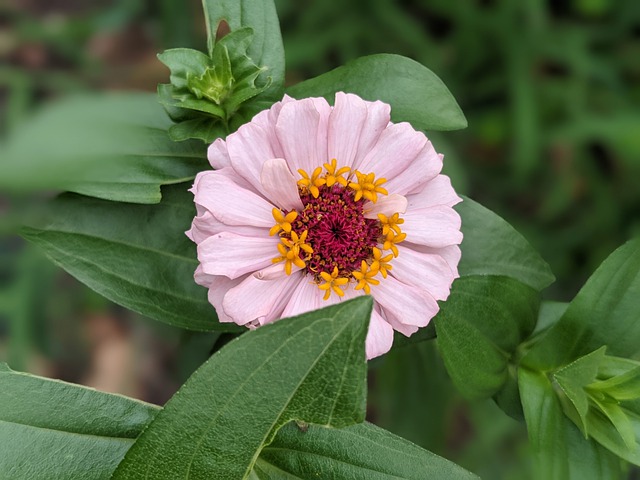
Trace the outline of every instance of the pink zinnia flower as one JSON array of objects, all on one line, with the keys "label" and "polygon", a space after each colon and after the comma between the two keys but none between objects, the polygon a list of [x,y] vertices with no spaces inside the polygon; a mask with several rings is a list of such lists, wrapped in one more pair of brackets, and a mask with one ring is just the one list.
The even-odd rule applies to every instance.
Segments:
[{"label": "pink zinnia flower", "polygon": [[438,301],[448,297],[460,257],[460,217],[451,206],[461,201],[451,186],[449,178],[441,174],[442,159],[422,132],[415,131],[408,123],[390,123],[390,106],[381,102],[368,102],[352,94],[337,93],[333,108],[322,98],[295,100],[288,97],[262,112],[225,139],[218,139],[209,147],[208,158],[215,171],[200,172],[193,185],[197,214],[187,235],[197,244],[199,266],[195,273],[196,282],[210,289],[208,299],[216,309],[221,322],[233,322],[253,328],[284,317],[293,316],[363,294],[371,294],[375,301],[366,344],[368,359],[386,353],[392,346],[394,328],[408,337],[427,324],[439,310]]}]

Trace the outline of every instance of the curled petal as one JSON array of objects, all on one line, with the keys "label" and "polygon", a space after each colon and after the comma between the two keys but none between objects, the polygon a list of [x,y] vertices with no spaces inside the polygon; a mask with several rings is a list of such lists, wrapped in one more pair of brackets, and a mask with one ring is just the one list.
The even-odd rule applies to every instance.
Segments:
[{"label": "curled petal", "polygon": [[251,322],[261,325],[268,323],[280,317],[294,290],[295,285],[299,283],[303,274],[300,272],[296,272],[291,275],[271,280],[262,280],[253,275],[249,275],[239,284],[226,293],[223,300],[223,306],[225,313],[236,323],[243,325]]}]

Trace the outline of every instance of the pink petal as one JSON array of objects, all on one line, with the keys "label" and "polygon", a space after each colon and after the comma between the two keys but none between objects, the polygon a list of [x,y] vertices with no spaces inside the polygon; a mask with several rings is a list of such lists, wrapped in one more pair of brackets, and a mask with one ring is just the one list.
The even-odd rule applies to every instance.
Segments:
[{"label": "pink petal", "polygon": [[435,299],[425,291],[399,281],[392,276],[388,276],[387,278],[382,280],[379,285],[372,287],[372,294],[375,300],[381,305],[388,319],[392,318],[398,323],[420,327],[426,326],[433,317],[438,312],[439,308]]},{"label": "pink petal", "polygon": [[283,317],[291,317],[321,308],[325,306],[322,299],[324,292],[320,291],[316,283],[309,276],[304,275],[299,283],[296,287],[291,297],[282,314]]},{"label": "pink petal", "polygon": [[442,256],[435,254],[422,253],[406,247],[401,244],[398,245],[399,255],[393,259],[391,274],[400,281],[427,291],[437,300],[446,300],[450,292],[451,285],[456,276]]},{"label": "pink petal", "polygon": [[311,98],[311,99],[320,116],[319,120],[317,136],[317,151],[318,159],[323,161],[317,165],[319,165],[331,159],[328,156],[328,130],[329,118],[333,109],[324,98],[318,97]]},{"label": "pink petal", "polygon": [[428,182],[422,189],[417,192],[412,194],[407,197],[410,208],[424,208],[440,205],[453,206],[463,200],[457,195],[452,186],[449,177],[445,175],[438,175]]},{"label": "pink petal", "polygon": [[198,174],[198,181],[194,188],[195,202],[208,210],[219,220],[228,225],[246,225],[269,228],[273,226],[274,222],[272,213],[273,205],[257,194],[240,186],[227,176],[218,171],[209,171]]},{"label": "pink petal", "polygon": [[223,323],[232,323],[235,321],[225,313],[223,306],[223,300],[228,291],[238,285],[246,279],[246,275],[232,280],[224,276],[212,276],[212,280],[209,285],[208,296],[208,300],[215,308],[219,321]]},{"label": "pink petal", "polygon": [[451,245],[439,248],[434,248],[408,242],[407,241],[405,246],[414,250],[427,254],[435,254],[441,256],[446,261],[453,273],[455,278],[459,278],[458,270],[458,266],[461,256],[461,248],[457,245]]},{"label": "pink petal", "polygon": [[390,121],[390,107],[388,104],[378,101],[374,102],[365,102],[367,109],[367,118],[360,134],[357,154],[353,162],[353,170],[358,169],[363,160],[369,153],[378,141],[381,134],[387,127]]},{"label": "pink petal", "polygon": [[[285,104],[296,101],[295,99],[285,94],[282,100],[274,104],[268,109],[262,111],[255,115],[251,121],[251,123],[255,123],[264,128],[266,132],[274,138],[276,137],[275,127],[282,108]],[[274,144],[274,149],[279,150],[275,152],[277,157],[282,157],[282,153],[280,145],[278,143],[277,148]]]},{"label": "pink petal", "polygon": [[267,160],[264,164],[261,175],[261,181],[263,189],[269,199],[277,206],[286,211],[295,209],[301,211],[303,207],[299,194],[296,177],[291,172],[285,160],[281,158]]},{"label": "pink petal", "polygon": [[419,327],[411,325],[407,325],[402,323],[393,316],[391,315],[387,315],[383,308],[379,307],[381,316],[391,325],[393,329],[397,331],[407,337],[409,337],[418,331]]},{"label": "pink petal", "polygon": [[228,232],[222,232],[208,238],[198,245],[198,259],[202,264],[204,272],[211,275],[224,275],[229,278],[234,279],[244,274],[257,271],[271,264],[274,257],[278,256],[277,246],[279,239],[275,237],[247,237]]},{"label": "pink petal", "polygon": [[247,123],[242,126],[234,133],[227,137],[227,147],[229,154],[231,163],[235,171],[239,173],[258,192],[264,195],[265,193],[262,187],[261,176],[263,165],[268,159],[276,158],[282,156],[279,147],[277,139],[274,134],[269,132],[269,130],[255,123]]},{"label": "pink petal", "polygon": [[404,122],[397,124],[392,124],[381,132],[378,141],[361,163],[357,169],[361,172],[367,174],[371,172],[375,173],[376,178],[385,178],[389,181],[408,168],[421,151],[427,142],[426,137],[420,132],[415,131],[410,124]]},{"label": "pink petal", "polygon": [[462,233],[460,232],[461,220],[459,215],[453,208],[445,206],[434,206],[436,207],[408,209],[405,213],[403,217],[405,221],[401,230],[407,234],[407,241],[432,247],[442,247],[455,244],[460,244],[462,240]]},{"label": "pink petal", "polygon": [[394,335],[392,326],[382,318],[382,316],[373,309],[366,340],[366,353],[367,359],[371,359],[388,352],[392,347]]},{"label": "pink petal", "polygon": [[198,244],[210,237],[221,232],[228,232],[251,237],[261,237],[268,236],[268,229],[256,227],[240,225],[227,225],[221,222],[216,218],[208,210],[204,210],[201,214],[194,218],[191,229],[184,233],[193,241]]},{"label": "pink petal", "polygon": [[351,167],[358,151],[358,146],[361,132],[366,122],[368,112],[366,103],[356,95],[339,92],[335,94],[335,105],[329,118],[328,133],[328,152],[327,156],[329,160],[335,158],[339,167],[347,166]]},{"label": "pink petal", "polygon": [[381,213],[387,216],[391,216],[395,213],[403,213],[406,211],[408,203],[405,196],[394,194],[384,196],[379,196],[377,202],[375,203],[368,201],[364,204],[363,209],[365,218],[374,219],[378,219],[377,215]]},{"label": "pink petal", "polygon": [[230,158],[227,150],[226,143],[222,138],[218,138],[209,146],[207,154],[209,162],[214,169],[219,169],[231,166]]},{"label": "pink petal", "polygon": [[263,325],[279,318],[287,303],[293,294],[295,286],[300,282],[303,275],[300,271],[291,275],[272,280],[260,280],[254,275],[250,275],[241,283],[228,291],[223,300],[223,307],[225,312],[236,324],[243,325],[252,322]]},{"label": "pink petal", "polygon": [[[258,271],[253,274],[257,279],[262,280],[273,280],[281,278],[287,275],[284,262],[279,263],[275,264]],[[296,272],[302,269],[298,266],[292,265],[292,272]]]},{"label": "pink petal", "polygon": [[[322,158],[318,140],[321,123],[321,116],[314,103],[313,99],[308,98],[297,102],[288,103],[283,106],[276,124],[276,133],[283,150],[283,155],[287,162],[293,170],[303,169],[309,173],[326,161],[326,155]],[[324,142],[326,146],[326,136]]]},{"label": "pink petal", "polygon": [[404,195],[415,191],[419,191],[424,188],[425,184],[435,177],[442,170],[442,162],[443,156],[438,154],[434,149],[431,143],[428,140],[424,146],[417,155],[404,170],[388,180],[384,186],[389,192],[393,192]]}]

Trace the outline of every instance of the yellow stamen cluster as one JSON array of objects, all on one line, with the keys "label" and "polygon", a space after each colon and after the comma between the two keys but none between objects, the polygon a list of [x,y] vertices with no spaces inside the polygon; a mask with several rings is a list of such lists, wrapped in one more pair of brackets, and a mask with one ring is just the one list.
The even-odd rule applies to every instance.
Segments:
[{"label": "yellow stamen cluster", "polygon": [[[276,246],[281,256],[271,259],[274,264],[285,260],[285,273],[289,276],[292,272],[292,266],[294,265],[300,268],[304,268],[308,259],[313,252],[312,247],[306,243],[308,232],[306,229],[299,237],[295,231],[291,231],[291,238],[281,237],[281,243]],[[301,251],[306,253],[305,259],[301,258],[300,255]]]},{"label": "yellow stamen cluster", "polygon": [[322,167],[317,167],[310,176],[303,168],[298,170],[299,174],[303,177],[297,183],[300,187],[307,188],[311,193],[314,198],[318,198],[320,192],[319,187],[326,184],[326,179],[319,176],[322,174]]},{"label": "yellow stamen cluster", "polygon": [[348,182],[346,178],[342,176],[350,172],[350,168],[345,166],[338,169],[337,166],[337,161],[334,157],[330,163],[324,163],[324,166],[327,171],[325,178],[327,187],[331,187],[336,183],[338,183],[345,187],[346,187]]},{"label": "yellow stamen cluster", "polygon": [[276,223],[269,231],[270,236],[274,235],[281,231],[281,230],[288,234],[292,231],[292,223],[297,217],[299,213],[294,210],[285,215],[279,210],[280,209],[275,208],[272,210],[272,214]]},{"label": "yellow stamen cluster", "polygon": [[[351,272],[340,272],[336,265],[331,272],[313,272],[319,289],[324,292],[323,300],[328,300],[332,292],[343,298],[345,294],[343,288],[353,279],[356,283],[354,290],[363,290],[365,294],[371,294],[371,287],[380,283],[380,279],[374,278],[380,273],[384,279],[392,268],[390,263],[399,253],[397,245],[406,239],[406,234],[402,232],[400,227],[404,222],[399,213],[388,216],[379,212],[378,217],[381,229],[380,248],[373,247],[369,258],[362,261],[359,269]],[[301,177],[297,183],[302,193],[309,193],[315,198],[319,197],[323,186],[330,188],[337,184],[354,191],[353,200],[357,202],[362,199],[375,203],[379,195],[388,195],[387,190],[381,186],[388,181],[384,178],[376,179],[374,173],[363,174],[348,167],[339,167],[336,158],[313,170],[310,174],[302,169],[297,170]],[[275,207],[272,212],[276,224],[268,231],[271,236],[279,234],[281,242],[277,246],[279,256],[272,259],[273,263],[284,262],[284,269],[287,275],[292,274],[293,266],[305,268],[313,253],[313,248],[307,243],[308,229],[299,234],[293,230],[293,225],[298,217],[298,212],[292,211],[286,214]]]},{"label": "yellow stamen cluster", "polygon": [[393,230],[389,230],[387,234],[384,238],[383,247],[384,250],[390,250],[393,252],[393,256],[397,257],[399,253],[398,249],[396,245],[400,243],[406,239],[406,233],[402,233],[398,234]]},{"label": "yellow stamen cluster", "polygon": [[374,204],[376,202],[378,193],[385,195],[388,194],[387,190],[380,186],[388,180],[381,178],[376,180],[374,173],[365,174],[355,171],[357,182],[350,182],[348,186],[354,190],[355,192],[354,200],[357,201],[364,197],[364,198],[373,202]]},{"label": "yellow stamen cluster", "polygon": [[374,278],[379,272],[379,264],[376,265],[375,262],[370,265],[364,260],[362,260],[361,269],[357,271],[352,272],[353,277],[358,281],[357,285],[355,286],[355,290],[364,289],[365,294],[370,294],[371,289],[370,286],[373,285],[377,285],[381,282]]},{"label": "yellow stamen cluster", "polygon": [[373,260],[371,264],[371,269],[376,269],[382,274],[383,278],[387,278],[388,271],[392,269],[392,267],[389,262],[394,258],[394,254],[389,254],[385,256],[382,256],[382,252],[379,248],[375,247],[373,249]]},{"label": "yellow stamen cluster", "polygon": [[339,277],[339,272],[337,267],[334,268],[331,274],[324,272],[320,273],[321,278],[326,282],[318,285],[319,289],[325,291],[323,299],[328,300],[332,291],[336,293],[340,297],[344,296],[344,291],[340,287],[347,284],[349,281],[349,279],[345,277]]},{"label": "yellow stamen cluster", "polygon": [[402,233],[399,225],[404,224],[404,219],[399,218],[399,213],[395,213],[389,217],[379,212],[378,217],[381,223],[382,229],[382,234],[386,236],[390,231],[394,231],[398,236]]}]

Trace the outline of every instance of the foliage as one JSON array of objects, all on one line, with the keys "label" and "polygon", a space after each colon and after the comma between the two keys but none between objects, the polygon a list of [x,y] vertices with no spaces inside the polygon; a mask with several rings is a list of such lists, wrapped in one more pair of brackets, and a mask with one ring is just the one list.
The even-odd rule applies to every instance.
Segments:
[{"label": "foliage", "polygon": [[[316,478],[475,478],[473,473],[364,420],[367,406],[367,367],[363,348],[372,301],[364,297],[248,332],[218,322],[204,290],[191,281],[197,261],[194,246],[183,236],[195,212],[187,188],[197,171],[207,168],[204,143],[228,134],[279,99],[285,91],[284,50],[273,1],[204,1],[208,51],[173,47],[158,57],[170,70],[170,84],[158,85],[159,98],[140,93],[81,96],[61,101],[12,133],[4,146],[1,187],[14,193],[64,191],[23,216],[21,234],[63,269],[115,303],[183,330],[227,332],[229,341],[204,362],[163,408],[70,384],[15,372],[0,363],[0,439],[6,447],[0,454],[0,476],[10,478]],[[432,326],[397,345],[390,358],[370,363],[372,379],[388,384],[391,397],[381,400],[374,384],[372,408],[387,401],[404,417],[382,419],[421,443],[426,436],[418,427],[432,421],[431,444],[445,443],[443,427],[419,412],[424,402],[438,411],[454,399],[452,386],[474,405],[491,398],[505,413],[526,423],[535,478],[623,478],[630,464],[640,465],[640,328],[636,319],[640,294],[640,242],[634,239],[618,249],[600,266],[570,303],[541,302],[541,292],[555,280],[551,268],[521,234],[502,218],[467,197],[458,207],[464,232],[459,275]],[[458,92],[473,122],[490,134],[459,134],[458,153],[475,144],[498,154],[502,166],[453,175],[455,182],[492,186],[501,168],[514,180],[497,198],[531,194],[529,180],[554,174],[535,162],[543,150],[558,148],[569,138],[571,148],[596,158],[602,146],[617,152],[616,180],[625,186],[634,167],[625,155],[638,120],[630,109],[621,109],[604,123],[587,100],[585,78],[596,74],[601,58],[588,52],[590,28],[562,33],[546,22],[544,6],[504,2],[492,10],[475,4],[464,14],[443,1],[431,2],[428,9],[442,25],[453,22],[463,27],[444,36],[467,53],[451,69],[436,39],[426,35],[391,0],[384,0],[364,9],[405,40],[399,49],[447,74],[445,82]],[[445,144],[454,143],[438,132],[464,128],[468,122],[443,81],[417,61],[393,54],[368,55],[285,89],[293,97],[324,96],[330,101],[337,90],[391,103],[394,121],[407,121]],[[359,33],[342,25],[364,10],[354,1],[314,44],[323,59],[334,49],[350,61],[348,40],[337,32]],[[545,222],[558,221],[572,205],[553,180],[535,213]],[[308,71],[305,21],[285,42],[293,69]],[[538,93],[528,80],[532,62],[570,67],[568,73],[546,81]],[[509,62],[506,80],[495,74],[475,83],[476,72],[498,59]],[[514,101],[510,121],[496,112],[487,99],[505,96]],[[310,7],[306,18],[321,19],[334,9],[321,2]],[[568,251],[587,236],[571,235],[579,238],[552,243],[555,250]],[[607,212],[606,195],[588,194],[588,202]],[[491,136],[492,127],[508,123],[511,139]],[[548,43],[537,44],[533,17],[549,35]],[[629,68],[624,66],[599,80],[610,85]],[[548,111],[535,105],[536,96],[557,101]],[[499,39],[496,51],[484,48],[478,38]],[[113,15],[134,16],[138,8],[121,6]],[[183,27],[176,36],[192,47],[193,39]],[[528,14],[521,36],[513,19]],[[619,102],[620,94],[606,94],[601,104]],[[606,14],[625,20],[626,7]],[[280,1],[284,18],[295,7]],[[424,342],[437,336],[438,353]],[[73,43],[59,45],[73,56]],[[559,183],[571,175],[561,169]],[[605,171],[612,155],[605,152]]]}]

